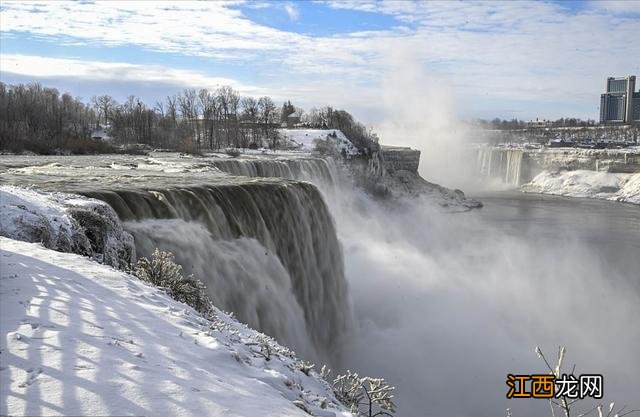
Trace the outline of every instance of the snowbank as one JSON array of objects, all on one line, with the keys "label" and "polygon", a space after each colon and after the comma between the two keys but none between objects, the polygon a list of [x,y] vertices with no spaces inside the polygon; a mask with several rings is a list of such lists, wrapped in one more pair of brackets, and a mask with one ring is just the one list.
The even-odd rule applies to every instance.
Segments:
[{"label": "snowbank", "polygon": [[536,176],[531,182],[522,186],[521,190],[525,192],[551,194],[575,197],[598,198],[631,203],[640,204],[640,173],[630,174],[600,172],[584,170],[577,170],[573,171],[563,171],[555,172],[545,171]]},{"label": "snowbank", "polygon": [[0,280],[1,308],[0,322],[3,335],[0,341],[0,415],[54,415],[241,416],[308,416],[305,408],[317,416],[351,416],[336,400],[325,382],[313,370],[307,375],[298,369],[298,364],[292,353],[262,334],[251,330],[218,310],[214,321],[205,320],[191,308],[172,299],[159,289],[149,286],[130,275],[80,256],[46,249],[39,245],[0,237],[2,275]]},{"label": "snowbank", "polygon": [[70,252],[93,257],[99,261],[121,268],[126,267],[135,257],[135,250],[132,236],[124,231],[117,215],[109,205],[101,201],[82,197],[77,195],[61,193],[48,193],[12,186],[0,186],[0,235],[22,241],[42,243],[47,248],[65,252]]},{"label": "snowbank", "polygon": [[354,145],[346,137],[340,130],[334,129],[279,129],[279,133],[287,140],[297,145],[299,150],[310,152],[315,149],[317,141],[323,141],[327,140],[334,144],[340,153],[344,152],[348,156],[353,156],[359,154]]}]

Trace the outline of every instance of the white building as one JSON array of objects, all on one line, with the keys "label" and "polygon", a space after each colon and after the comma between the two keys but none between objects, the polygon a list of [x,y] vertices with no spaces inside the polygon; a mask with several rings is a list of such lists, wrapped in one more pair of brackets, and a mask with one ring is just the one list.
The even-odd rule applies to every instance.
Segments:
[{"label": "white building", "polygon": [[100,126],[91,133],[91,139],[110,141],[112,138],[109,134],[110,125],[106,125],[104,126]]}]

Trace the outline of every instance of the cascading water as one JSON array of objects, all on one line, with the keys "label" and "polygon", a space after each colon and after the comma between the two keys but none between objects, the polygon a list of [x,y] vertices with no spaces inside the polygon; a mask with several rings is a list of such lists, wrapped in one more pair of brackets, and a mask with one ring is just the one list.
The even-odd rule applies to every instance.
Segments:
[{"label": "cascading water", "polygon": [[179,219],[148,220],[127,222],[125,226],[135,237],[137,247],[145,254],[151,253],[157,246],[176,254],[176,260],[187,269],[205,280],[209,294],[215,304],[231,311],[251,326],[288,343],[305,356],[317,356],[316,350],[312,345],[303,309],[294,294],[290,275],[276,254],[270,251],[257,240],[252,238],[243,238],[224,240],[214,238],[208,228],[201,223],[189,222]]},{"label": "cascading water", "polygon": [[517,187],[521,185],[523,177],[523,161],[525,153],[520,149],[508,149],[484,146],[478,149],[477,158],[477,168],[479,172],[483,177],[491,179],[497,179],[506,184]]},{"label": "cascading water", "polygon": [[[144,191],[91,191],[83,194],[108,202],[124,222],[126,229],[134,235],[139,256],[149,256],[155,247],[174,252],[177,260],[186,270],[203,280],[211,297],[218,307],[234,312],[242,321],[271,335],[310,359],[332,361],[333,354],[351,325],[351,317],[341,249],[332,219],[318,189],[310,183],[275,180],[253,180],[233,185],[194,186]],[[251,170],[255,173],[266,173],[265,169],[281,169],[283,165],[273,164],[261,166],[257,164],[226,164],[227,168]],[[318,170],[324,175],[330,175],[330,171]],[[314,164],[313,169],[326,165]]]},{"label": "cascading water", "polygon": [[335,163],[332,159],[316,158],[296,158],[294,159],[219,159],[212,162],[213,166],[222,171],[233,175],[251,177],[275,177],[308,181],[316,183],[331,184],[335,183],[335,174],[336,170]]}]

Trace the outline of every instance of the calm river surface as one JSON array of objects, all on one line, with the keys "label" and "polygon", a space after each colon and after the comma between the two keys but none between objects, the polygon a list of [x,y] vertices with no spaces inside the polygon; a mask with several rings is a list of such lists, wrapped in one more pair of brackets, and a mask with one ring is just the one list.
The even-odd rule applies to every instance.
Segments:
[{"label": "calm river surface", "polygon": [[612,201],[536,194],[528,194],[512,191],[480,194],[472,196],[483,201],[484,207],[477,213],[485,222],[507,233],[534,240],[540,245],[556,247],[558,258],[563,258],[563,244],[568,239],[578,239],[596,256],[600,257],[610,268],[629,280],[640,293],[640,206]]}]

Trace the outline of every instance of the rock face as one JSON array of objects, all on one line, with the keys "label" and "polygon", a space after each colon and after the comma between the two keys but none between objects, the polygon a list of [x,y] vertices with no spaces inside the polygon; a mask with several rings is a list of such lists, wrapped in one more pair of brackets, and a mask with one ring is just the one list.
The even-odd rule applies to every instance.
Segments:
[{"label": "rock face", "polygon": [[418,170],[421,152],[418,150],[412,149],[408,147],[386,146],[382,145],[381,148],[384,168],[388,173],[392,173],[396,171],[408,171],[417,174]]},{"label": "rock face", "polygon": [[601,171],[615,173],[632,173],[640,171],[640,153],[625,149],[623,150],[613,149],[549,149],[537,150],[529,152],[531,159],[537,163],[542,169],[549,170],[577,170],[581,169],[595,171]]},{"label": "rock face", "polygon": [[452,190],[426,180],[418,174],[420,151],[406,147],[380,146],[379,149],[373,151],[365,164],[361,161],[353,161],[350,165],[358,184],[371,194],[380,198],[401,201],[405,199],[412,199],[424,196],[434,203],[452,210],[468,210],[482,207],[482,203],[472,199],[468,199],[461,190]]}]

